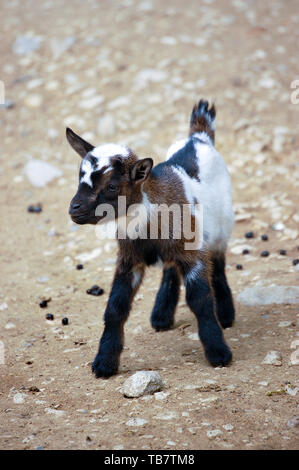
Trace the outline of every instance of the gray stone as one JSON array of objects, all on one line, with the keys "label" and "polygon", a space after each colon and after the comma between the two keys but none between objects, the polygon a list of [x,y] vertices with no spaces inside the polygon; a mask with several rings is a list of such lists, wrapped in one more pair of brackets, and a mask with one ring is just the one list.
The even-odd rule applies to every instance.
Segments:
[{"label": "gray stone", "polygon": [[25,55],[30,53],[40,48],[40,42],[41,42],[40,38],[27,36],[18,36],[15,41],[13,45],[13,52],[17,55]]},{"label": "gray stone", "polygon": [[152,394],[160,390],[163,386],[163,382],[158,372],[154,371],[139,371],[134,374],[125,381],[123,388],[123,392],[124,396],[129,397],[133,397],[137,398],[143,395]]},{"label": "gray stone", "polygon": [[272,286],[257,286],[245,288],[237,297],[237,301],[247,306],[261,305],[280,304],[294,304],[299,303],[299,286],[282,286],[274,285]]},{"label": "gray stone", "polygon": [[280,352],[276,351],[271,351],[267,353],[263,361],[262,360],[262,364],[270,365],[281,366],[282,364],[282,357]]},{"label": "gray stone", "polygon": [[0,108],[7,109],[13,109],[15,107],[15,103],[11,100],[8,99],[6,100],[2,103],[0,103]]},{"label": "gray stone", "polygon": [[32,185],[36,187],[43,187],[45,186],[54,179],[58,177],[62,176],[62,171],[54,166],[41,160],[34,159],[27,162],[24,168],[24,173]]},{"label": "gray stone", "polygon": [[52,38],[50,42],[50,45],[54,60],[59,58],[69,49],[75,44],[76,40],[76,39],[73,35],[62,39]]}]

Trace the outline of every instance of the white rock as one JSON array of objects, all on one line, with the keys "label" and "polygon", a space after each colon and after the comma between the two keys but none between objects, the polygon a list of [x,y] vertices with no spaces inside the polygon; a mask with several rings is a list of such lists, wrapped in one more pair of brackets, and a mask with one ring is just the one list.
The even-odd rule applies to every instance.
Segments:
[{"label": "white rock", "polygon": [[26,394],[22,393],[16,393],[13,398],[14,403],[19,404],[24,403],[25,399],[27,396]]},{"label": "white rock", "polygon": [[61,39],[53,38],[50,41],[50,46],[54,60],[59,58],[60,57],[69,49],[73,46],[76,41],[76,38],[72,36]]},{"label": "white rock", "polygon": [[127,426],[142,426],[146,424],[147,424],[148,421],[145,419],[137,417],[138,418],[133,418],[129,419],[126,423]]},{"label": "white rock", "polygon": [[214,429],[216,430],[211,430],[207,431],[207,436],[210,438],[214,438],[222,434],[222,431],[218,429]]},{"label": "white rock", "polygon": [[65,411],[61,410],[59,410],[51,408],[45,408],[45,412],[48,414],[52,414],[58,417],[60,417],[64,415],[65,413]]},{"label": "white rock", "polygon": [[160,42],[165,45],[176,45],[177,43],[177,41],[175,37],[170,36],[166,36],[160,39],[162,40]]},{"label": "white rock", "polygon": [[41,39],[37,37],[23,36],[18,36],[15,41],[13,45],[13,52],[17,55],[25,55],[30,53],[40,48],[40,45]]},{"label": "white rock", "polygon": [[280,304],[294,304],[299,303],[299,286],[281,286],[277,285],[271,286],[257,286],[257,285],[253,287],[248,287],[243,290],[237,297],[237,301],[247,306],[261,305]]},{"label": "white rock", "polygon": [[83,263],[89,261],[98,257],[102,252],[102,248],[96,248],[90,252],[85,252],[80,254],[76,256],[76,260],[78,260],[82,262]]},{"label": "white rock", "polygon": [[43,101],[43,97],[41,95],[37,94],[31,94],[27,96],[24,101],[25,105],[32,108],[36,108],[40,106],[41,105]]},{"label": "white rock", "polygon": [[283,322],[279,322],[278,327],[286,327],[291,326],[292,322],[290,321],[281,321]]},{"label": "white rock", "polygon": [[298,427],[299,425],[299,414],[298,416],[294,416],[288,420],[287,425],[290,427]]},{"label": "white rock", "polygon": [[104,102],[104,97],[101,95],[97,95],[81,100],[79,103],[79,107],[83,109],[88,110],[92,109],[98,106]]},{"label": "white rock", "polygon": [[109,103],[107,106],[107,107],[109,110],[113,110],[121,107],[130,105],[131,103],[131,99],[127,96],[121,96],[110,102]]},{"label": "white rock", "polygon": [[2,311],[8,308],[8,304],[6,302],[2,302],[4,303],[0,304],[0,311]]},{"label": "white rock", "polygon": [[154,396],[156,400],[163,400],[169,396],[169,392],[157,392],[153,394],[155,395]]},{"label": "white rock", "polygon": [[282,357],[280,352],[276,351],[269,351],[262,362],[262,364],[273,365],[277,366],[281,366],[282,364]]},{"label": "white rock", "polygon": [[228,431],[230,431],[234,429],[234,426],[230,424],[227,424],[223,425],[223,428]]},{"label": "white rock", "polygon": [[14,323],[10,322],[9,322],[5,325],[5,329],[12,329],[16,327],[16,325]]},{"label": "white rock", "polygon": [[142,70],[136,75],[135,80],[135,85],[137,89],[141,89],[145,88],[148,84],[150,82],[157,83],[162,81],[166,79],[167,78],[167,74],[163,71],[156,69],[145,69],[143,70]]},{"label": "white rock", "polygon": [[125,381],[122,392],[127,397],[139,397],[143,395],[151,394],[160,390],[163,386],[163,382],[158,372],[154,371],[139,371],[134,374]]},{"label": "white rock", "polygon": [[36,187],[43,187],[45,186],[54,179],[58,177],[62,176],[62,171],[56,167],[50,164],[40,160],[31,160],[24,166],[24,173],[32,185]]},{"label": "white rock", "polygon": [[168,411],[168,412],[160,414],[156,416],[154,416],[154,419],[162,420],[167,421],[171,420],[175,418],[177,418],[177,413],[174,411]]},{"label": "white rock", "polygon": [[195,333],[190,333],[188,336],[189,339],[197,341],[199,340],[199,336],[198,333],[194,332]]},{"label": "white rock", "polygon": [[272,225],[272,229],[276,231],[283,231],[285,228],[285,224],[281,222],[278,222]]}]

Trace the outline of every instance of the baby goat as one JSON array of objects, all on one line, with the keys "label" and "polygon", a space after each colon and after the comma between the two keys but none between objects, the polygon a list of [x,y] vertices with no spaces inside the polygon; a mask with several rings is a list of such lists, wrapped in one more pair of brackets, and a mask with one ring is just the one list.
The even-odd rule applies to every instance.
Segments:
[{"label": "baby goat", "polygon": [[163,264],[163,276],[151,315],[151,325],[158,331],[170,329],[173,325],[176,306],[178,302],[181,276],[186,287],[186,302],[197,318],[199,336],[203,344],[207,359],[214,366],[227,366],[233,355],[224,340],[221,327],[231,327],[234,320],[234,307],[231,293],[225,274],[225,251],[233,226],[234,216],[232,207],[230,178],[224,161],[214,147],[215,106],[209,107],[208,101],[200,100],[191,113],[189,137],[172,145],[169,149],[165,161],[153,167],[153,161],[150,157],[140,160],[130,148],[113,144],[106,144],[95,147],[78,136],[70,129],[66,129],[66,136],[71,146],[82,158],[80,170],[78,191],[70,203],[69,213],[73,221],[79,224],[95,224],[104,220],[104,216],[95,210],[103,204],[112,206],[118,219],[118,198],[125,195],[126,211],[133,204],[143,204],[146,212],[142,233],[148,233],[153,208],[163,203],[169,206],[174,203],[182,207],[187,204],[191,207],[190,214],[193,229],[199,214],[194,210],[195,204],[201,204],[203,211],[202,244],[195,249],[186,249],[184,232],[179,240],[174,237],[172,225],[168,240],[162,237],[160,227],[158,239],[125,236],[118,240],[119,247],[116,271],[104,317],[105,327],[92,368],[97,377],[109,377],[117,372],[124,343],[124,324],[128,317],[133,299],[142,281],[146,266],[154,265],[161,260]]}]

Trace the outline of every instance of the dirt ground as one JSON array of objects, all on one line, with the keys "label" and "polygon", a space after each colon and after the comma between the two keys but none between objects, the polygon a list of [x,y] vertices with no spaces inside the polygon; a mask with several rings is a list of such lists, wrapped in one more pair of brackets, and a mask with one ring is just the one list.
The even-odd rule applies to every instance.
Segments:
[{"label": "dirt ground", "polygon": [[[246,287],[275,285],[294,286],[298,281],[299,273],[292,261],[298,257],[298,166],[298,127],[299,105],[291,102],[291,83],[298,78],[298,46],[299,14],[297,0],[253,1],[180,0],[72,1],[1,0],[1,79],[5,85],[7,106],[0,109],[1,286],[0,291],[0,338],[5,353],[4,364],[0,365],[0,448],[5,449],[294,449],[298,446],[298,367],[291,362],[292,345],[298,336],[296,305],[288,304],[246,306],[235,300],[237,313],[235,325],[223,333],[233,352],[233,363],[227,368],[212,368],[205,359],[202,346],[196,338],[196,323],[181,294],[174,329],[157,334],[150,326],[149,317],[161,275],[158,269],[149,269],[126,325],[126,340],[119,373],[108,380],[95,379],[90,370],[103,326],[103,314],[113,274],[116,252],[116,242],[98,239],[92,226],[76,226],[69,219],[68,206],[77,186],[79,159],[64,140],[66,124],[96,144],[110,141],[129,144],[141,157],[152,156],[156,163],[163,160],[168,146],[178,138],[186,136],[190,111],[195,101],[202,97],[215,101],[217,108],[216,146],[227,162],[232,177],[234,204],[237,218],[227,257],[227,274],[235,298]],[[164,394],[132,399],[125,398],[120,391],[125,380],[137,370],[157,370],[165,383]],[[32,158],[46,161],[62,171],[62,175],[43,188],[33,187],[23,173],[24,165]],[[33,37],[40,45],[33,52],[15,51],[15,40],[21,36]],[[281,366],[262,364],[266,354],[274,350],[281,354]],[[106,291],[100,298],[87,295],[86,290],[94,284],[100,285]],[[97,248],[82,270],[75,269],[83,256]],[[43,210],[38,214],[26,212],[28,205],[41,203]],[[38,302],[50,297],[48,308],[41,309]],[[142,418],[141,425],[129,426],[131,418]],[[254,239],[245,239],[244,233],[254,231]],[[283,223],[282,230],[273,230],[274,223]],[[243,244],[249,247],[250,254],[242,255]],[[69,317],[69,326],[60,324],[63,317]],[[46,313],[54,314],[54,321],[45,320]],[[264,249],[271,253],[267,258],[259,255]],[[261,234],[268,234],[269,241],[261,241]],[[287,255],[278,254],[284,248]]]}]

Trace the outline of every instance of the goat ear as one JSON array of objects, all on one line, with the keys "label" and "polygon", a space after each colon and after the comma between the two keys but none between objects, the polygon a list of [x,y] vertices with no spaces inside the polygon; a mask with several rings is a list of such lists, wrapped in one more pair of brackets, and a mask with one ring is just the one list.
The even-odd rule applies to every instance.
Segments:
[{"label": "goat ear", "polygon": [[90,151],[94,149],[94,146],[93,146],[75,133],[70,128],[66,128],[66,137],[69,143],[74,150],[83,158],[84,158],[86,154]]},{"label": "goat ear", "polygon": [[146,158],[138,161],[136,162],[131,171],[131,178],[134,183],[139,184],[146,180],[148,176],[153,165],[153,160],[150,158]]}]

